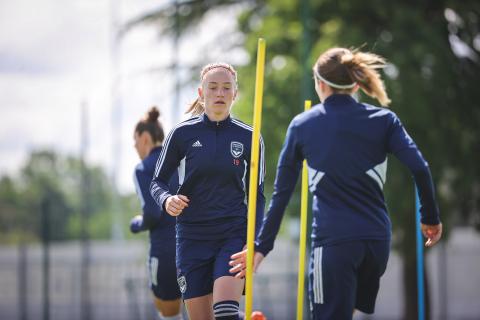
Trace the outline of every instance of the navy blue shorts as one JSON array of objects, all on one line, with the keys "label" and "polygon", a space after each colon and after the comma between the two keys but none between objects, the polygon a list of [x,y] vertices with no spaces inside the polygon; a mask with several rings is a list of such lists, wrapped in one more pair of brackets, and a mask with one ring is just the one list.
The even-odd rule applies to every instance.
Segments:
[{"label": "navy blue shorts", "polygon": [[224,276],[233,276],[229,271],[231,267],[229,263],[231,255],[242,250],[246,242],[245,235],[218,240],[205,240],[177,239],[177,279],[183,299],[189,299],[206,295],[212,293],[214,281],[218,278]]},{"label": "navy blue shorts", "polygon": [[149,258],[147,263],[149,284],[154,296],[162,300],[174,300],[179,299],[181,295],[176,279],[175,248],[174,244],[170,245],[156,246],[150,250]]},{"label": "navy blue shorts", "polygon": [[309,288],[310,306],[314,320],[327,319],[352,319],[353,310],[356,309],[369,314],[374,312],[376,298],[378,292],[380,279],[386,268],[390,250],[390,241],[364,240],[354,241],[314,248],[311,255],[309,273]]}]

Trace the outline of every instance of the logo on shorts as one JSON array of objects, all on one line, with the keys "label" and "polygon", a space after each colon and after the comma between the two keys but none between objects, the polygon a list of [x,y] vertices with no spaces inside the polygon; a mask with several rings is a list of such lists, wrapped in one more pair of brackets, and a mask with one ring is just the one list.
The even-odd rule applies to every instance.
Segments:
[{"label": "logo on shorts", "polygon": [[187,286],[186,280],[185,276],[182,276],[177,279],[177,280],[179,287],[180,290],[182,294],[186,292]]},{"label": "logo on shorts", "polygon": [[242,143],[234,141],[232,141],[231,144],[231,153],[233,157],[238,158],[243,154],[244,147]]}]

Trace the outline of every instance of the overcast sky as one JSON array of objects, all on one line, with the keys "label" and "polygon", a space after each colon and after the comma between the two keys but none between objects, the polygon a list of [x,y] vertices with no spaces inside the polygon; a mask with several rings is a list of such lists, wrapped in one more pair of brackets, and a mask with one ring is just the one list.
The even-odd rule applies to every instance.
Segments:
[{"label": "overcast sky", "polygon": [[[51,148],[61,153],[80,154],[80,106],[83,100],[88,110],[88,133],[90,138],[87,158],[91,163],[103,165],[109,174],[118,166],[117,179],[121,192],[133,192],[132,173],[138,159],[133,147],[132,133],[134,125],[151,105],[159,105],[167,130],[173,126],[172,106],[173,82],[170,74],[161,71],[153,72],[149,71],[169,64],[172,51],[172,40],[162,34],[153,26],[146,26],[133,29],[121,41],[117,69],[112,66],[111,36],[112,32],[112,9],[110,0],[43,0],[39,1],[17,0],[0,2],[0,174],[15,174],[24,163],[32,149]],[[205,48],[204,44],[214,42],[219,33],[231,34],[235,27],[235,10],[210,13],[205,22],[181,41],[180,61],[186,65],[193,62],[208,51],[213,60],[224,60],[235,64],[246,62],[245,54],[240,51],[224,53],[220,46],[213,48]],[[121,23],[151,9],[160,7],[170,1],[132,0],[117,0],[117,17]],[[112,94],[113,73],[116,69],[119,73],[119,86],[115,93],[121,113],[113,113]],[[183,109],[195,97],[196,91],[194,87],[185,87],[181,93],[180,104]],[[115,136],[119,139],[120,153],[116,156],[114,152]]]}]

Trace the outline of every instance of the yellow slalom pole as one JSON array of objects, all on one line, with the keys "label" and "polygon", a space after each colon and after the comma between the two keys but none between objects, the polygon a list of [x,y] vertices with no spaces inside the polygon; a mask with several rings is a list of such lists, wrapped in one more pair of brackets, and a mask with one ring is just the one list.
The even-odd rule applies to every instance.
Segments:
[{"label": "yellow slalom pole", "polygon": [[[307,163],[305,159],[303,162],[302,176],[301,199],[300,237],[299,240],[299,259],[298,276],[297,299],[297,313],[296,320],[303,320],[303,311],[304,291],[305,269],[306,246],[307,232],[308,199],[308,174]],[[311,107],[311,100],[306,100],[304,105],[305,111],[309,110]]]},{"label": "yellow slalom pole", "polygon": [[253,128],[251,153],[249,191],[248,200],[248,215],[247,238],[247,252],[246,277],[245,308],[245,319],[250,320],[252,312],[253,290],[253,263],[254,251],[255,229],[256,207],[257,200],[259,156],[260,142],[260,134],[262,110],[263,85],[264,79],[265,52],[266,44],[264,39],[259,38],[258,45],[256,72],[255,97],[254,106]]}]

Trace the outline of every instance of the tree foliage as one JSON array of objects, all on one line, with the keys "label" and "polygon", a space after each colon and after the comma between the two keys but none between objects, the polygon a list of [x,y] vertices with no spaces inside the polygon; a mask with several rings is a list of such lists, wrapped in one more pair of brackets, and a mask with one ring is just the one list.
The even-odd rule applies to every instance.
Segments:
[{"label": "tree foliage", "polygon": [[[13,177],[5,176],[0,179],[0,242],[35,241],[41,239],[44,226],[42,222],[42,208],[48,208],[49,239],[56,241],[74,239],[79,239],[81,230],[81,212],[86,212],[87,230],[87,236],[91,238],[101,238],[106,239],[110,237],[112,218],[112,203],[113,189],[109,180],[103,169],[99,167],[86,165],[83,170],[81,159],[69,156],[64,156],[48,150],[33,151],[18,175]],[[120,196],[122,212],[125,216],[124,222],[138,209],[138,203],[132,201],[133,195]],[[88,184],[82,190],[82,171],[87,177]]]}]

